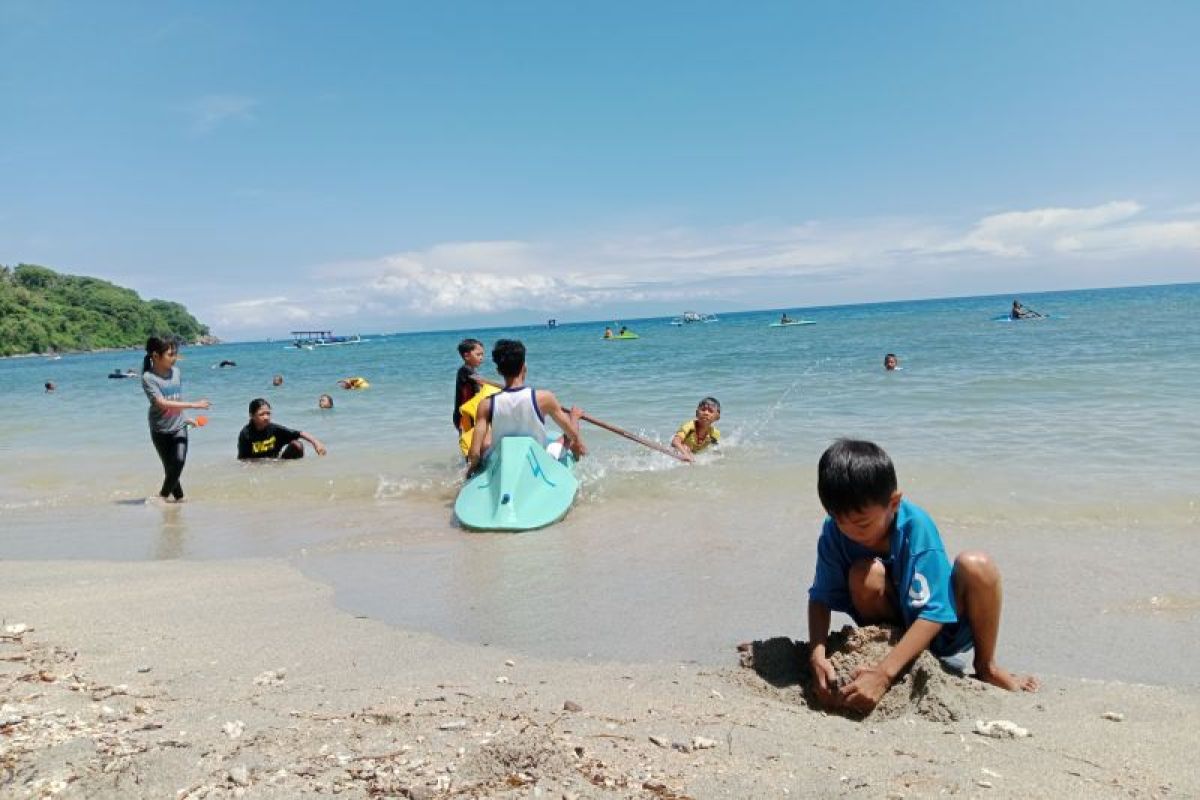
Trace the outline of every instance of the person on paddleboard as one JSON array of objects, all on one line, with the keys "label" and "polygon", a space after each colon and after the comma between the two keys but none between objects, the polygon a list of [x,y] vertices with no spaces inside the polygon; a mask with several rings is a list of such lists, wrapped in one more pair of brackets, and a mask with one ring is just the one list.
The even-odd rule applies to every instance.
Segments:
[{"label": "person on paddleboard", "polygon": [[1036,317],[1041,315],[1031,310],[1026,308],[1020,303],[1018,299],[1014,299],[1011,311],[1011,319],[1015,320]]},{"label": "person on paddleboard", "polygon": [[501,339],[496,342],[492,352],[493,361],[506,384],[501,391],[479,402],[474,430],[467,456],[468,474],[472,474],[486,457],[494,443],[507,436],[524,436],[532,438],[544,447],[551,442],[544,422],[549,415],[562,431],[563,445],[579,459],[587,452],[579,430],[578,421],[583,415],[583,411],[573,406],[569,413],[563,409],[554,393],[546,389],[538,390],[526,384],[526,347],[518,340]]},{"label": "person on paddleboard", "polygon": [[671,441],[671,446],[688,462],[694,461],[694,455],[712,446],[718,446],[721,434],[714,424],[721,418],[721,407],[719,401],[710,396],[702,399],[697,406],[694,419],[685,422],[681,425]]}]

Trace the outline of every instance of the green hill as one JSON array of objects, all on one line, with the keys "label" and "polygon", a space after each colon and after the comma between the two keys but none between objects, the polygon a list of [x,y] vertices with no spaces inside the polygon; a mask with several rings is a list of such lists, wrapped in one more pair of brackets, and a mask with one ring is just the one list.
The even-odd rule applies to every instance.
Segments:
[{"label": "green hill", "polygon": [[21,264],[13,268],[0,266],[0,356],[102,348],[143,346],[150,335],[173,336],[185,342],[194,342],[209,334],[208,327],[200,323],[180,304],[162,300],[143,301],[135,291],[94,278],[61,274],[42,266]]}]

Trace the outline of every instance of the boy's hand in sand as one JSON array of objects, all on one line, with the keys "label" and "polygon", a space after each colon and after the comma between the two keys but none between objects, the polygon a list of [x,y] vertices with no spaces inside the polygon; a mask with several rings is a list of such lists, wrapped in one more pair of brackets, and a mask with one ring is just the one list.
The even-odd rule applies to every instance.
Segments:
[{"label": "boy's hand in sand", "polygon": [[856,711],[867,713],[874,709],[890,687],[891,681],[879,664],[857,667],[850,683],[839,690],[841,702],[846,706]]},{"label": "boy's hand in sand", "polygon": [[833,708],[840,704],[840,699],[837,693],[837,678],[832,662],[821,654],[814,653],[810,658],[810,666],[813,676],[813,686],[821,706],[827,708]]}]

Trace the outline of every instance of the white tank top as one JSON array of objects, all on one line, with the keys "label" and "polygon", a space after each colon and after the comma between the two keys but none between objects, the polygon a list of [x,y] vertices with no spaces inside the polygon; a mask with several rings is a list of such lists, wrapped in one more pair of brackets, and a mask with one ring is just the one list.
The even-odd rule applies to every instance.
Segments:
[{"label": "white tank top", "polygon": [[532,438],[544,448],[548,439],[544,418],[537,404],[535,389],[529,386],[524,386],[517,389],[506,389],[491,396],[490,423],[492,427],[492,438],[493,444],[503,438],[510,436],[526,436]]}]

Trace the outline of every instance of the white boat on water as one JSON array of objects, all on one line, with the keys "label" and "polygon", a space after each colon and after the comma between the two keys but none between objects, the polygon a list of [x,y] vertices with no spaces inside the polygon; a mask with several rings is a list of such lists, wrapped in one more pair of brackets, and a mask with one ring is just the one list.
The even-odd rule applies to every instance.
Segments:
[{"label": "white boat on water", "polygon": [[708,323],[720,321],[714,314],[708,314],[691,311],[685,311],[681,316],[677,317],[671,321],[670,325],[680,326],[695,323]]},{"label": "white boat on water", "polygon": [[293,348],[311,350],[317,347],[324,347],[357,344],[366,341],[357,334],[350,336],[336,336],[330,331],[292,331],[293,343],[288,349]]}]

